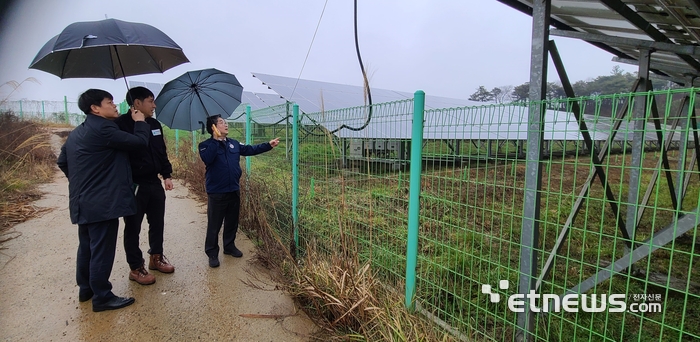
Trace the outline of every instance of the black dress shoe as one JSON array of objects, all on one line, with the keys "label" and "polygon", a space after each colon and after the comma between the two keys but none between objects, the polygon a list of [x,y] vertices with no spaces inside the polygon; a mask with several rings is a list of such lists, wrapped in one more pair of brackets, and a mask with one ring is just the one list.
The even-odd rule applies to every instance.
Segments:
[{"label": "black dress shoe", "polygon": [[101,305],[97,305],[93,304],[93,311],[96,312],[119,309],[130,305],[134,303],[135,299],[131,297],[115,297],[106,303]]},{"label": "black dress shoe", "polygon": [[85,302],[91,299],[94,295],[93,291],[90,289],[83,291],[79,291],[79,302]]},{"label": "black dress shoe", "polygon": [[209,266],[213,268],[218,267],[219,267],[220,263],[219,262],[218,257],[214,256],[215,257],[209,257]]},{"label": "black dress shoe", "polygon": [[243,254],[238,248],[234,247],[233,250],[234,251],[224,251],[224,254],[239,258],[243,256]]}]

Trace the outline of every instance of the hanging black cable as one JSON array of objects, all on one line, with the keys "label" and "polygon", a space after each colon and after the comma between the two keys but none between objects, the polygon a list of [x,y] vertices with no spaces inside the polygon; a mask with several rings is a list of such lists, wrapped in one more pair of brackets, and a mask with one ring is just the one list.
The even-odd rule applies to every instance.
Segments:
[{"label": "hanging black cable", "polygon": [[[359,47],[359,43],[357,25],[357,0],[354,0],[354,32],[356,52],[362,73],[364,82],[364,88],[367,92],[368,108],[368,114],[365,123],[360,127],[355,128],[344,124],[328,133],[333,134],[344,128],[354,131],[358,131],[362,130],[368,126],[371,120],[373,110],[371,94],[369,83],[364,66],[363,64]],[[325,134],[315,134],[308,130],[302,125],[299,126],[309,135],[320,136]],[[307,115],[303,114],[316,125],[321,125]]]}]

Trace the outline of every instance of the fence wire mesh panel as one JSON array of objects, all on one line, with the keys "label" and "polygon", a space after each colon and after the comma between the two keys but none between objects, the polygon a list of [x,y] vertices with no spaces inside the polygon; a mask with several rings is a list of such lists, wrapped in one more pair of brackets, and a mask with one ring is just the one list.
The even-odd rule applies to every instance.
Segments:
[{"label": "fence wire mesh panel", "polygon": [[406,172],[413,100],[400,101],[302,115],[299,136],[299,172],[300,202],[299,223],[300,249],[304,249],[306,244],[315,244],[315,249],[330,253],[343,249],[362,264],[371,262],[374,272],[388,284],[400,283],[405,276],[406,218],[408,194],[408,176]]},{"label": "fence wire mesh panel", "polygon": [[[524,305],[535,304],[535,324],[530,336],[535,340],[550,341],[691,340],[700,338],[700,270],[697,266],[698,185],[700,176],[697,163],[695,90],[678,90],[546,102],[542,132],[542,199],[540,211],[539,265],[537,274],[539,299],[525,298]],[[517,291],[521,226],[524,197],[525,164],[521,158],[527,151],[527,107],[507,105],[426,111],[423,161],[417,299],[427,310],[475,339],[516,340],[516,316],[506,303]],[[567,294],[577,295],[573,311],[561,308]],[[601,116],[600,107],[612,103],[612,116]],[[587,129],[582,133],[575,114],[581,118]]]},{"label": "fence wire mesh panel", "polygon": [[[270,141],[275,138],[280,138],[280,144],[270,152],[251,157],[250,166],[250,177],[247,181],[244,190],[250,190],[249,194],[243,196],[259,196],[256,202],[262,206],[255,215],[264,216],[266,222],[275,233],[275,238],[279,240],[282,245],[292,250],[294,249],[292,211],[292,163],[290,154],[292,121],[291,114],[291,104],[283,104],[277,106],[259,109],[250,112],[251,122],[250,132],[252,141],[245,143],[254,145]],[[236,125],[240,125],[241,141],[245,140],[246,112],[241,116],[232,118]],[[242,212],[242,218],[247,214]]]},{"label": "fence wire mesh panel", "polygon": [[85,115],[78,107],[76,102],[60,101],[48,101],[22,100],[20,101],[6,101],[0,102],[0,111],[4,112],[8,111],[22,119],[38,121],[49,123],[61,124],[65,124],[73,126],[77,126],[84,121]]}]

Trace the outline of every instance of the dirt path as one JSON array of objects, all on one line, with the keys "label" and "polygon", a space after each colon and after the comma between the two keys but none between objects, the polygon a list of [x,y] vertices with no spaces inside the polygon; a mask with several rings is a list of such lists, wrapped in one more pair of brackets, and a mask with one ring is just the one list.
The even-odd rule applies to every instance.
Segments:
[{"label": "dirt path", "polygon": [[[121,222],[115,264],[110,278],[116,295],[136,297],[136,303],[121,310],[92,313],[90,302],[78,303],[78,289],[75,283],[75,262],[78,241],[77,226],[70,224],[68,209],[68,184],[64,176],[58,171],[54,181],[39,188],[46,194],[34,205],[52,209],[41,216],[13,227],[21,236],[4,244],[7,249],[0,252],[0,339],[8,341],[187,341],[195,340],[218,341],[306,341],[315,328],[313,324],[269,278],[266,273],[249,262],[254,250],[253,243],[240,233],[236,243],[245,255],[240,259],[220,255],[221,267],[210,269],[203,248],[206,220],[206,207],[190,198],[185,187],[177,182],[174,191],[167,192],[165,240],[165,254],[177,270],[172,274],[155,273],[157,280],[154,285],[142,286],[128,279],[128,269],[122,245],[123,222]],[[242,318],[241,314],[290,315],[282,318]],[[145,220],[141,236],[141,249],[147,252],[147,227]],[[257,289],[242,282],[251,281],[263,289]],[[53,144],[60,144],[59,136],[53,135]],[[261,276],[253,280],[248,270]]]}]

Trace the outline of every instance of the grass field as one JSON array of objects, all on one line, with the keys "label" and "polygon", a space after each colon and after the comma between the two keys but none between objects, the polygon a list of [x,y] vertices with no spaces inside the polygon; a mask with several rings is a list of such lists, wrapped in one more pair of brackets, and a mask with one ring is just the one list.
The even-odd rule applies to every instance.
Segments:
[{"label": "grass field", "polygon": [[[517,285],[519,270],[520,236],[524,198],[525,163],[519,160],[502,158],[494,161],[478,160],[467,164],[426,163],[422,176],[417,301],[430,312],[476,340],[510,340],[514,338],[516,314],[508,312],[504,303],[493,304],[481,292],[481,284],[496,284],[503,278]],[[401,291],[405,275],[408,193],[408,172],[379,170],[369,167],[339,168],[337,148],[327,142],[317,141],[300,145],[299,247],[303,255],[304,243],[315,243],[314,249],[333,254],[344,243],[355,247],[361,260],[370,262],[379,279]],[[697,266],[697,228],[635,264],[630,274],[620,274],[598,285],[588,293],[661,294],[663,306],[662,313],[614,313],[578,314],[553,313],[537,316],[538,339],[550,341],[588,340],[686,340],[700,337],[700,272]],[[617,218],[596,178],[548,276],[544,278],[541,292],[559,294],[581,282],[625,253],[625,241],[617,227]],[[549,255],[591,168],[590,156],[554,154],[544,164],[540,230],[540,268]],[[291,165],[281,153],[259,156],[252,160],[253,182],[265,183],[266,197],[273,205],[263,205],[278,221],[273,225],[286,246],[292,245],[290,203]],[[641,242],[670,223],[678,212],[673,208],[666,179],[663,174],[657,182],[636,232],[635,241]],[[604,167],[621,216],[625,218],[629,177],[631,169],[629,151],[607,156]],[[692,179],[680,211],[694,211],[698,204],[700,176],[696,169],[685,174]],[[646,152],[641,174],[641,194],[645,191],[655,169],[659,152]],[[672,151],[668,158],[674,169],[678,161],[678,151]],[[437,147],[425,145],[424,154],[436,151]],[[513,284],[503,295],[513,294],[516,290]]]}]

